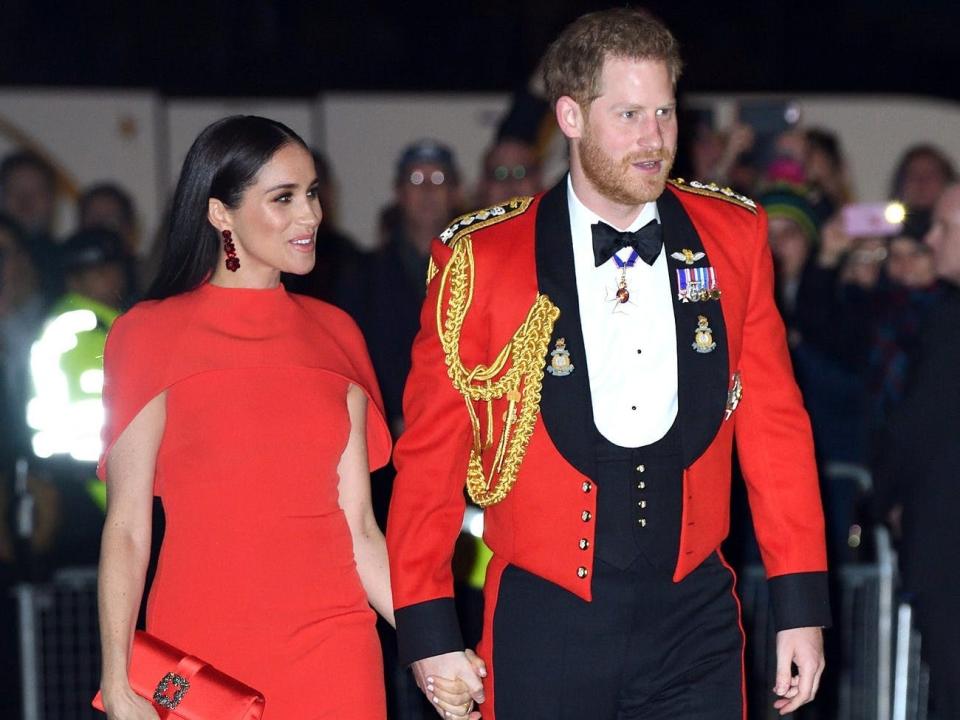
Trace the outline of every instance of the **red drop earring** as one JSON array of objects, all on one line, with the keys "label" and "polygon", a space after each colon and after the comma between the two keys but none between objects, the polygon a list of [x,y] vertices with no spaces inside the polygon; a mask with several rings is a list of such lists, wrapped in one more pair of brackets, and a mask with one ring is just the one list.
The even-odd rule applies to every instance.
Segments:
[{"label": "red drop earring", "polygon": [[232,234],[229,229],[222,230],[223,244],[226,255],[225,265],[228,270],[235,272],[240,268],[240,262],[236,254],[236,248],[232,240]]}]

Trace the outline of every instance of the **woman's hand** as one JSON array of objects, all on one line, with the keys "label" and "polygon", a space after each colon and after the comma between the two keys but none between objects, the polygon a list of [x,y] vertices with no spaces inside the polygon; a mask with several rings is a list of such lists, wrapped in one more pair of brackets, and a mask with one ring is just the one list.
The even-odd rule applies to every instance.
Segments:
[{"label": "woman's hand", "polygon": [[[479,711],[474,710],[474,703],[466,683],[462,679],[452,680],[430,677],[428,681],[425,690],[427,696],[444,717],[451,718],[467,718],[471,720],[477,720],[481,717]],[[468,649],[464,653],[477,675],[484,679],[487,675],[486,664],[472,650]]]},{"label": "woman's hand", "polygon": [[109,691],[104,689],[102,696],[108,720],[159,720],[159,716],[151,703],[139,696],[128,686]]}]

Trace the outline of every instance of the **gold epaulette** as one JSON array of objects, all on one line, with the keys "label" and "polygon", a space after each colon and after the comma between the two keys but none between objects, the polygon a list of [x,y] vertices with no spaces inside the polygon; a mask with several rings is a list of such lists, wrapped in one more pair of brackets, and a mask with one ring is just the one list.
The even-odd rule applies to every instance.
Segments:
[{"label": "gold epaulette", "polygon": [[695,180],[687,181],[682,178],[677,178],[666,181],[672,186],[681,191],[722,200],[729,202],[756,214],[757,208],[756,202],[744,195],[737,193],[728,187],[720,187],[715,182],[705,183]]},{"label": "gold epaulette", "polygon": [[[473,439],[468,465],[466,486],[471,499],[481,507],[487,507],[503,500],[514,484],[533,431],[540,404],[545,355],[559,310],[545,295],[539,294],[522,324],[489,365],[480,364],[471,369],[465,368],[460,356],[460,339],[464,321],[473,299],[474,283],[474,264],[471,238],[467,235],[458,240],[440,278],[436,311],[437,331],[453,386],[464,398],[472,429]],[[494,446],[494,400],[507,400],[501,434],[488,472],[483,466],[483,451]],[[478,403],[486,403],[486,433],[482,432]]]},{"label": "gold epaulette", "polygon": [[[464,214],[456,218],[439,236],[440,241],[449,247],[454,248],[460,239],[472,232],[504,221],[524,213],[529,207],[534,197],[530,196],[518,196],[500,204]],[[438,271],[432,257],[428,263],[427,280],[428,286]]]}]

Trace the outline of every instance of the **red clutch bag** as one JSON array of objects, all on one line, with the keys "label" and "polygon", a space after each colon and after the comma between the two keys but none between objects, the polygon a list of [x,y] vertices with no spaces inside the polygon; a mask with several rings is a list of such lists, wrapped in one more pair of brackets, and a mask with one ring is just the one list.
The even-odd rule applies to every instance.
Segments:
[{"label": "red clutch bag", "polygon": [[[145,632],[138,630],[135,634],[129,671],[129,681],[134,692],[152,702],[161,719],[204,720],[259,720],[262,716],[265,704],[264,697],[259,692],[197,658],[189,655]],[[92,701],[93,708],[103,711],[102,697],[99,691]]]}]

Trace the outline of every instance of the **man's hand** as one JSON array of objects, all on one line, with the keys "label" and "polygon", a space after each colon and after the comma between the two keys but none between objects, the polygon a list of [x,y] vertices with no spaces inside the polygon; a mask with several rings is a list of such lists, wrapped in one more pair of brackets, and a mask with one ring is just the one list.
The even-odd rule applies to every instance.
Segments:
[{"label": "man's hand", "polygon": [[[481,679],[487,675],[482,662],[471,653],[469,657],[466,652],[458,651],[422,659],[412,664],[413,673],[418,686],[424,693],[441,717],[467,716],[471,701],[480,704],[484,702],[485,696]],[[458,713],[453,713],[436,700],[436,690],[441,680],[462,681],[466,687],[468,698],[465,709]],[[470,719],[480,718],[479,713],[475,712],[469,715]]]},{"label": "man's hand", "polygon": [[[825,666],[822,631],[819,627],[802,627],[779,631],[776,638],[777,668],[775,685],[773,692],[781,698],[774,702],[774,707],[782,716],[794,711],[814,698],[818,689],[821,676]],[[798,668],[798,675],[791,674],[793,664]]]}]

